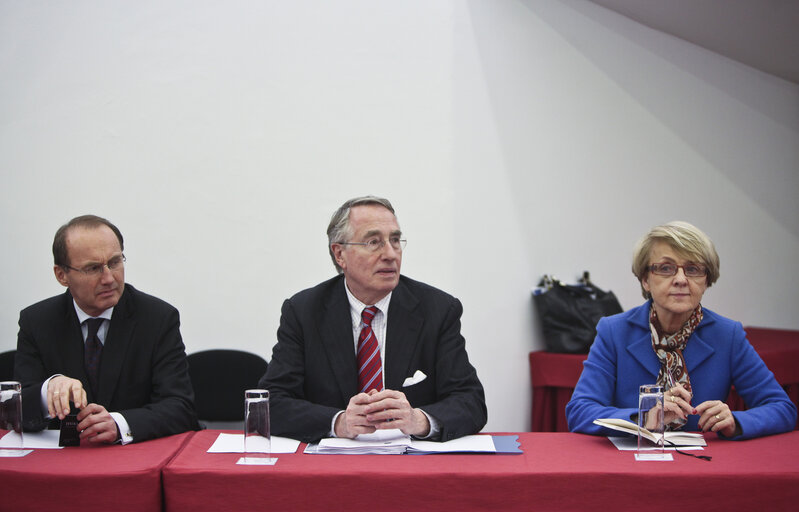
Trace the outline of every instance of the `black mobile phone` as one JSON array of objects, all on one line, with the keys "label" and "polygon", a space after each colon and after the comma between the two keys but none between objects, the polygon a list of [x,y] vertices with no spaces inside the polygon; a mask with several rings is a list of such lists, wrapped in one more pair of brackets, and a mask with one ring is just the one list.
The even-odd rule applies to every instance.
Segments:
[{"label": "black mobile phone", "polygon": [[76,410],[73,403],[70,402],[70,414],[66,415],[64,419],[61,422],[59,440],[59,446],[80,446],[80,439],[78,429],[77,411]]}]

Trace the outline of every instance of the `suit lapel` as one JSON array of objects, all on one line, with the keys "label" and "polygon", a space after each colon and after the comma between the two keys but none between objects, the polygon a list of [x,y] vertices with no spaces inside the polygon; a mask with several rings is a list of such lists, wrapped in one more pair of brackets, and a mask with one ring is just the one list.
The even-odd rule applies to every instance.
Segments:
[{"label": "suit lapel", "polygon": [[696,329],[688,342],[684,353],[687,369],[689,373],[706,361],[716,350],[706,341],[702,338],[702,334],[706,328],[713,323],[715,323],[715,319],[705,313],[702,321]]},{"label": "suit lapel", "polygon": [[122,373],[125,357],[132,339],[136,324],[135,315],[135,302],[132,297],[133,293],[131,285],[126,285],[122,296],[114,309],[104,344],[98,379],[99,392],[98,403],[111,404],[119,378]]},{"label": "suit lapel", "polygon": [[[650,302],[644,307],[640,307],[636,313],[626,320],[631,324],[630,333],[634,338],[632,342],[628,344],[626,348],[628,352],[640,365],[645,372],[652,376],[652,381],[656,380],[660,365],[659,361],[652,347],[652,343],[651,332],[649,326],[649,320]],[[653,367],[655,370],[654,374],[652,371]]]},{"label": "suit lapel", "polygon": [[[660,367],[660,363],[652,347],[651,331],[649,325],[649,307],[643,307],[634,315],[628,318],[628,322],[634,326],[636,331],[643,329],[644,333],[627,346],[627,351],[647,372],[651,374],[650,368],[657,368],[656,372],[652,376],[656,377]],[[684,352],[684,356],[689,374],[694,369],[699,366],[716,351],[701,337],[703,329],[716,321],[706,313],[702,321],[689,339]]]},{"label": "suit lapel", "polygon": [[321,321],[317,324],[320,330],[317,334],[325,350],[335,377],[336,383],[345,403],[358,392],[357,387],[358,378],[349,302],[344,287],[343,275],[332,287],[328,296],[324,298],[321,307]]},{"label": "suit lapel", "polygon": [[387,330],[385,344],[385,389],[401,390],[405,378],[411,376],[417,368],[411,368],[412,361],[424,321],[423,317],[417,309],[419,301],[410,291],[405,283],[401,280],[393,292],[389,306]]}]

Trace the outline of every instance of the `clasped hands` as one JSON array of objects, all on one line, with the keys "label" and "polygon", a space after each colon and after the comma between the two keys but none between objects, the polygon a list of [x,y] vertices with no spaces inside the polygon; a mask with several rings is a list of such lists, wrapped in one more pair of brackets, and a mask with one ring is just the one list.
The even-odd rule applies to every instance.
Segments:
[{"label": "clasped hands", "polygon": [[688,415],[700,415],[698,426],[704,432],[710,431],[720,433],[725,436],[732,437],[736,430],[736,423],[728,405],[722,401],[716,400],[705,401],[694,408],[691,404],[692,394],[679,383],[664,393],[664,424],[668,425],[678,419],[686,420]]},{"label": "clasped hands", "polygon": [[404,434],[424,437],[430,433],[430,424],[426,416],[420,409],[411,407],[404,393],[393,390],[386,390],[380,391],[372,390],[367,393],[359,393],[351,398],[345,411],[337,417],[334,428],[336,437],[353,438],[360,434],[369,434],[381,429],[400,429]]},{"label": "clasped hands", "polygon": [[47,404],[49,417],[57,417],[62,420],[70,413],[70,400],[79,411],[77,416],[80,439],[95,443],[115,443],[119,436],[118,427],[112,416],[103,406],[93,403],[88,403],[86,393],[80,380],[63,376],[56,376],[49,381],[47,389]]}]

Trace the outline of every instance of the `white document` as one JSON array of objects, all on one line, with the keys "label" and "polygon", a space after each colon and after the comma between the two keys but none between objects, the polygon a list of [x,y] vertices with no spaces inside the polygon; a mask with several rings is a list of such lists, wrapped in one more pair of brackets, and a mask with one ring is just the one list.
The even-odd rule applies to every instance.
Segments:
[{"label": "white document", "polygon": [[[234,434],[220,433],[215,441],[206,453],[244,453],[244,434]],[[286,453],[295,453],[301,441],[283,437],[271,436],[271,454]],[[266,439],[259,436],[253,436],[255,448],[252,453],[267,453]]]},{"label": "white document", "polygon": [[[621,451],[637,451],[638,448],[637,443],[637,437],[631,437],[627,436],[621,437],[617,437],[609,436],[608,439]],[[703,450],[703,447],[699,446],[682,446],[676,447],[667,445],[664,449],[667,451],[679,449],[683,451],[694,450]]]},{"label": "white document", "polygon": [[[44,431],[30,433],[26,432],[23,433],[23,447],[30,449],[60,449],[59,442],[60,430],[42,430]],[[0,441],[0,448],[9,448],[11,445],[9,433],[4,436]]]},{"label": "white document", "polygon": [[325,454],[403,454],[411,443],[410,436],[404,434],[398,429],[390,429],[388,430],[378,430],[370,434],[359,434],[355,439],[341,438],[326,438],[321,440],[316,449],[316,453]]},{"label": "white document", "polygon": [[472,435],[445,442],[415,440],[403,434],[397,429],[392,430],[378,431],[372,434],[361,435],[354,439],[327,438],[322,440],[317,444],[309,444],[304,453],[310,454],[365,454],[460,453],[497,453],[492,436],[484,435]]},{"label": "white document", "polygon": [[466,452],[485,453],[495,453],[496,450],[492,436],[488,435],[468,435],[460,438],[445,442],[441,442],[418,440],[413,440],[408,453],[420,452],[418,453],[462,453]]},{"label": "white document", "polygon": [[[698,433],[679,431],[668,431],[664,433],[666,445],[676,446],[681,448],[687,446],[707,446],[706,442],[702,434]],[[604,419],[596,419],[593,423],[603,427],[631,434],[637,438],[638,430],[638,426],[631,422],[622,419],[614,418],[606,418]],[[654,443],[657,442],[655,435],[645,428],[640,428],[642,435]]]}]

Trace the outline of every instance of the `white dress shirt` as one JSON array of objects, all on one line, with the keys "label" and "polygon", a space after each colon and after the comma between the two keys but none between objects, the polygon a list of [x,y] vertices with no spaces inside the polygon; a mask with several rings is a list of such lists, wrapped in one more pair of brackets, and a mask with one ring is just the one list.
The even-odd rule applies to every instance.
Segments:
[{"label": "white dress shirt", "polygon": [[[392,292],[389,292],[386,296],[373,305],[379,309],[373,319],[371,325],[373,333],[377,338],[381,359],[382,368],[385,369],[385,350],[386,342],[387,318]],[[362,324],[362,313],[365,308],[371,306],[363,303],[359,300],[350,292],[345,279],[345,288],[350,307],[354,352],[357,358],[358,343]],[[421,409],[420,409],[427,418],[430,425],[430,433],[423,439],[428,439],[437,435],[440,431],[440,427],[437,421],[431,416]],[[335,426],[336,418],[345,411],[340,411],[333,418],[331,425],[331,437],[335,437]],[[383,387],[385,390],[385,371],[382,371]]]}]

